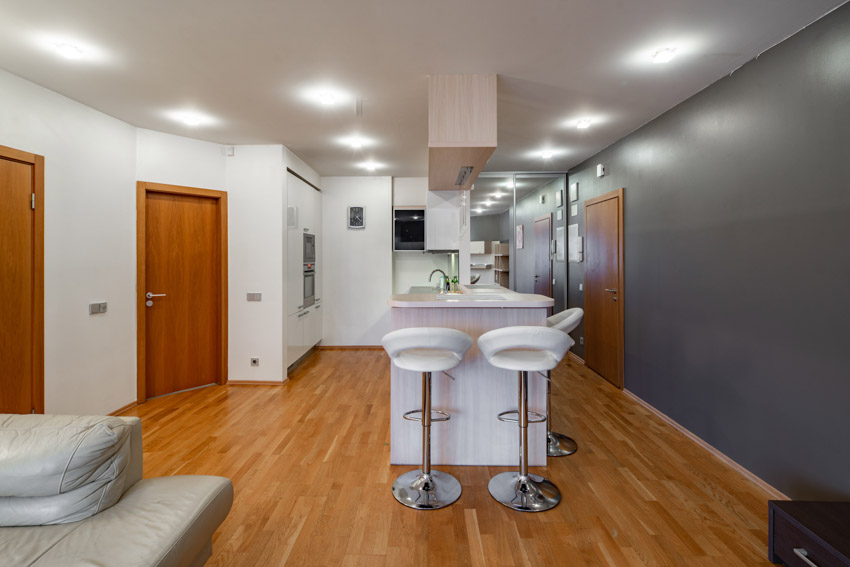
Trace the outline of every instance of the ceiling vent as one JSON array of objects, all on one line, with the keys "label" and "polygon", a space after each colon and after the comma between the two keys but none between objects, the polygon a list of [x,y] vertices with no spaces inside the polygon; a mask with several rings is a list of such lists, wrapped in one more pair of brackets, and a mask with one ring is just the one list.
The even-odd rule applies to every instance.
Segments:
[{"label": "ceiling vent", "polygon": [[456,186],[464,186],[475,167],[467,165],[468,166],[461,166],[455,183]]}]

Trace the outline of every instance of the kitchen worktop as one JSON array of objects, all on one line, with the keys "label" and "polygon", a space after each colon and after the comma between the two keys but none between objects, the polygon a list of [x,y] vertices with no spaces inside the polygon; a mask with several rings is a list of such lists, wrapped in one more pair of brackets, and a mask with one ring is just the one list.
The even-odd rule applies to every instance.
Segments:
[{"label": "kitchen worktop", "polygon": [[436,288],[430,288],[426,286],[415,286],[409,290],[413,293],[392,295],[386,304],[393,308],[545,308],[554,306],[554,299],[540,295],[518,293],[497,285],[476,286],[472,285],[460,285],[461,293],[455,294],[439,294]]}]

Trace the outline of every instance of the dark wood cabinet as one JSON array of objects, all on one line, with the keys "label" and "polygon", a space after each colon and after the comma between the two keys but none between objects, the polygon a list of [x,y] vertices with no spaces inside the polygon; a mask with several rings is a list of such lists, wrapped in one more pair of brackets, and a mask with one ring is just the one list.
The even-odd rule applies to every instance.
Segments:
[{"label": "dark wood cabinet", "polygon": [[768,557],[771,562],[793,567],[850,567],[850,502],[784,501],[769,501],[769,534]]}]

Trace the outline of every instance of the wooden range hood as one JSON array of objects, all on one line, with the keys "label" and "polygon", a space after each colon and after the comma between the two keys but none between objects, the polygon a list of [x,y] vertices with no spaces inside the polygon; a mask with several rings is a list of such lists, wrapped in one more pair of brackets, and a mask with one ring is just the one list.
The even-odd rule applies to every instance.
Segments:
[{"label": "wooden range hood", "polygon": [[429,191],[470,189],[497,146],[497,74],[482,75],[433,75],[429,77]]}]

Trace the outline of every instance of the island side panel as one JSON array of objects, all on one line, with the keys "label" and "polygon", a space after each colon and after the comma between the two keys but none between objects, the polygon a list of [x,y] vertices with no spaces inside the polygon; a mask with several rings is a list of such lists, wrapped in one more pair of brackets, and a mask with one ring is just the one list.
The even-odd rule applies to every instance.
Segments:
[{"label": "island side panel", "polygon": [[[432,465],[468,465],[519,466],[519,436],[517,424],[497,421],[497,413],[518,408],[518,373],[490,367],[475,343],[460,365],[451,371],[454,381],[442,373],[434,373],[432,380],[432,408],[447,411],[452,415],[450,421],[431,424]],[[395,308],[391,309],[393,329],[416,327],[444,327],[457,329],[467,333],[477,342],[479,336],[493,329],[519,325],[544,326],[547,313],[547,308]],[[421,407],[421,373],[401,370],[393,365],[391,375],[391,463],[395,465],[421,465],[422,429],[420,423],[404,420],[401,414]],[[529,425],[529,462],[531,466],[546,466],[546,423]],[[529,373],[529,409],[545,414],[546,402],[546,380],[538,373]]]}]

